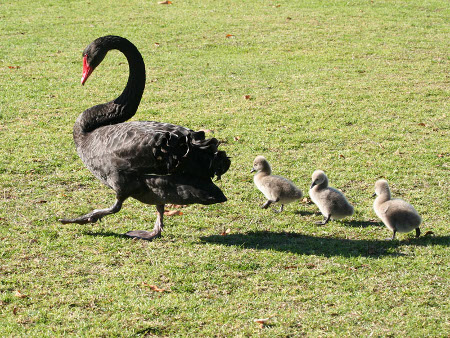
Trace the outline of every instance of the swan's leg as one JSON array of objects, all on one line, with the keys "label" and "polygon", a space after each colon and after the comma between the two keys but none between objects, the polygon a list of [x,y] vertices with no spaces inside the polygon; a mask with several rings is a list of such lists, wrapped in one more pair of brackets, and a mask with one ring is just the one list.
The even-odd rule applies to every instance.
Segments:
[{"label": "swan's leg", "polygon": [[96,209],[89,213],[73,219],[59,219],[60,222],[64,224],[73,223],[82,224],[91,223],[95,223],[95,222],[100,220],[102,217],[119,212],[121,210],[122,204],[124,200],[119,198],[118,197],[115,203],[112,207],[104,209]]},{"label": "swan's leg", "polygon": [[326,217],[324,217],[324,219],[321,223],[320,221],[316,222],[314,222],[318,225],[326,225],[329,221],[331,218],[331,214]]},{"label": "swan's leg", "polygon": [[415,237],[418,238],[420,236],[420,232],[421,233],[419,228],[417,228],[415,229],[416,235]]},{"label": "swan's leg", "polygon": [[140,230],[130,231],[124,234],[124,235],[128,237],[146,240],[152,240],[161,236],[161,233],[163,229],[163,221],[164,209],[164,205],[156,205],[157,212],[157,216],[153,230],[151,232],[149,231]]}]

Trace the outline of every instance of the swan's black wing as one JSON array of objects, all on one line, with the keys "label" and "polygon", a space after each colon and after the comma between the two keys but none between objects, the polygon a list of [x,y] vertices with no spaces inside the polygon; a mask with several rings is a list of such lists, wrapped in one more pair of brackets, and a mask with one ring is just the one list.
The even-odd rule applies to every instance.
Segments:
[{"label": "swan's black wing", "polygon": [[100,179],[107,184],[110,178],[117,175],[129,177],[155,174],[160,175],[186,173],[194,176],[208,178],[215,176],[219,177],[229,169],[230,161],[224,151],[218,151],[219,142],[216,138],[206,139],[204,132],[196,132],[183,127],[171,124],[151,121],[152,122],[130,122],[101,127],[94,130],[84,139],[85,144],[79,148],[80,156],[89,169]]}]

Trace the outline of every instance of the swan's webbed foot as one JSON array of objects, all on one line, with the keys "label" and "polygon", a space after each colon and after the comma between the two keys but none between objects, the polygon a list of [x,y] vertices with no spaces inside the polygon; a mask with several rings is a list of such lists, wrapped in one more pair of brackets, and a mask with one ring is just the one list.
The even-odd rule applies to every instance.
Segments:
[{"label": "swan's webbed foot", "polygon": [[95,215],[94,212],[91,212],[91,213],[72,219],[59,219],[57,220],[63,224],[67,224],[74,223],[81,224],[94,223],[101,219],[101,216]]},{"label": "swan's webbed foot", "polygon": [[157,210],[157,217],[154,228],[152,231],[148,231],[140,230],[129,231],[123,235],[128,237],[133,238],[151,241],[152,240],[156,238],[161,237],[161,233],[163,229],[163,221],[164,209],[164,205],[158,205],[156,206]]},{"label": "swan's webbed foot", "polygon": [[103,217],[112,214],[117,213],[121,208],[123,201],[119,199],[117,199],[115,203],[111,208],[95,210],[87,214],[78,217],[73,219],[61,219],[57,220],[64,224],[74,223],[81,224],[94,223],[98,221]]},{"label": "swan's webbed foot", "polygon": [[148,240],[150,241],[156,238],[161,237],[161,231],[154,231],[156,230],[151,231],[139,230],[135,230],[133,231],[129,231],[123,235],[132,238],[140,239],[144,240]]}]

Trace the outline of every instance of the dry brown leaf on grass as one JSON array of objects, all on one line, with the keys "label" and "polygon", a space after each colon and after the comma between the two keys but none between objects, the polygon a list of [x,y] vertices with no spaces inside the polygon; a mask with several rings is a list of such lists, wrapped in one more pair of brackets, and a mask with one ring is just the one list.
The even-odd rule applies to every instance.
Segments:
[{"label": "dry brown leaf on grass", "polygon": [[166,4],[164,5],[172,4],[172,2],[168,0],[166,1],[161,1],[157,3],[160,4]]},{"label": "dry brown leaf on grass", "polygon": [[166,204],[166,207],[169,208],[178,209],[187,207],[187,205],[170,204],[169,204]]},{"label": "dry brown leaf on grass", "polygon": [[302,203],[309,204],[310,202],[308,198],[306,197],[305,196],[302,200]]},{"label": "dry brown leaf on grass", "polygon": [[179,210],[165,210],[164,213],[165,216],[172,216],[179,215],[183,215],[183,213]]},{"label": "dry brown leaf on grass", "polygon": [[15,306],[14,305],[13,311],[13,315],[17,315],[18,308]]},{"label": "dry brown leaf on grass", "polygon": [[14,294],[15,297],[20,298],[26,298],[27,296],[23,294],[18,290],[16,290]]},{"label": "dry brown leaf on grass", "polygon": [[234,136],[234,141],[239,141],[240,137],[241,136]]},{"label": "dry brown leaf on grass", "polygon": [[145,282],[142,282],[142,284],[143,286],[148,287],[153,291],[162,293],[163,292],[170,292],[169,290],[163,289],[160,288],[155,285],[152,285]]},{"label": "dry brown leaf on grass", "polygon": [[247,101],[248,100],[252,99],[251,95],[244,95],[244,97]]},{"label": "dry brown leaf on grass", "polygon": [[265,325],[270,324],[268,323],[271,318],[275,316],[276,315],[272,315],[266,318],[254,319],[254,322],[259,324],[262,329]]},{"label": "dry brown leaf on grass", "polygon": [[227,38],[234,38],[235,36],[231,34],[227,34],[226,37]]},{"label": "dry brown leaf on grass", "polygon": [[221,234],[222,236],[226,236],[226,235],[230,234],[231,230],[230,228],[229,228],[225,230],[225,227]]}]

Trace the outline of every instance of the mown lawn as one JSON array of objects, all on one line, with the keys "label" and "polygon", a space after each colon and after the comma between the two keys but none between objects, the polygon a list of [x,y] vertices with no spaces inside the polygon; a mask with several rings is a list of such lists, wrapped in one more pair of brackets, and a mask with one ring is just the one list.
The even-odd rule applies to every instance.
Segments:
[{"label": "mown lawn", "polygon": [[[88,336],[417,336],[447,336],[450,331],[449,304],[449,168],[450,164],[449,73],[450,10],[447,1],[209,1],[174,0],[166,6],[156,0],[104,1],[3,1],[0,5],[0,336],[36,337],[69,335]],[[183,215],[166,217],[163,237],[152,242],[129,240],[120,235],[129,230],[153,228],[155,208],[129,199],[121,212],[93,225],[61,225],[56,219],[75,216],[113,203],[115,195],[92,176],[76,154],[71,132],[75,119],[85,108],[110,100],[121,92],[129,75],[125,57],[111,51],[83,88],[80,83],[82,65],[81,52],[94,38],[109,34],[122,35],[137,45],[147,65],[147,87],[135,120],[158,120],[211,131],[232,158],[232,166],[218,183],[229,199],[225,204],[209,206],[193,205],[181,209]],[[357,210],[352,217],[320,227],[313,222],[323,219],[316,206],[306,200],[288,205],[281,214],[259,208],[265,198],[254,186],[250,172],[255,155],[265,155],[276,174],[291,178],[307,195],[312,171],[323,168],[333,186],[343,190]],[[423,217],[422,237],[414,239],[414,233],[397,235],[398,241],[385,241],[392,234],[379,222],[372,208],[374,182],[381,177],[389,181],[393,195],[411,202]],[[254,319],[271,318],[261,327]]]}]

